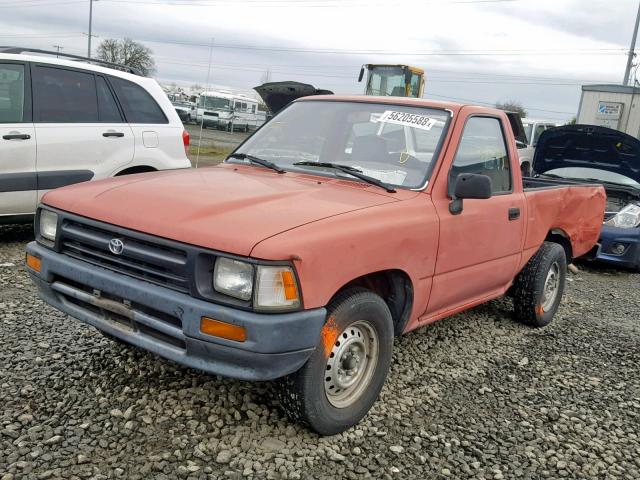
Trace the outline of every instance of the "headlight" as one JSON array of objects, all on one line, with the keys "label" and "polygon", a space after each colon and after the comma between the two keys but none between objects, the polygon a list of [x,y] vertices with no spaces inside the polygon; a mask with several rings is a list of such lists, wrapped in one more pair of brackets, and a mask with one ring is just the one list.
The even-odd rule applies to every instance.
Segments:
[{"label": "headlight", "polygon": [[215,264],[213,279],[214,289],[219,292],[242,300],[250,300],[253,290],[253,266],[247,263],[222,257],[219,257]]},{"label": "headlight", "polygon": [[605,225],[621,228],[634,228],[640,226],[640,205],[634,204],[629,204],[623,208],[612,218],[605,222]]},{"label": "headlight", "polygon": [[254,306],[258,309],[292,309],[298,307],[300,304],[299,294],[295,276],[291,267],[285,266],[258,266],[256,292],[254,302]]},{"label": "headlight", "polygon": [[40,212],[39,232],[41,237],[55,243],[57,231],[58,215],[54,212],[43,208]]}]

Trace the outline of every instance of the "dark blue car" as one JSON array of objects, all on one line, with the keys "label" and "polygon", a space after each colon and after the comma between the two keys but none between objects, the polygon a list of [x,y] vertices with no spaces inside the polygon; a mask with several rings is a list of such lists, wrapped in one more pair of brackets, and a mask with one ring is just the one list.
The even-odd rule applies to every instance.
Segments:
[{"label": "dark blue car", "polygon": [[607,194],[606,211],[600,238],[600,247],[593,257],[597,260],[640,271],[640,140],[617,130],[590,125],[568,125],[547,130],[539,137],[532,167],[534,177],[555,178],[583,183],[600,183],[605,187]]}]

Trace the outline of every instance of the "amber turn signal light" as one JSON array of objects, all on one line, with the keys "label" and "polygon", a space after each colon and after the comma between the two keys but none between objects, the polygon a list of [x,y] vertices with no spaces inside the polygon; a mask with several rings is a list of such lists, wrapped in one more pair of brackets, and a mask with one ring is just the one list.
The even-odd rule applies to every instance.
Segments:
[{"label": "amber turn signal light", "polygon": [[286,300],[297,300],[298,298],[297,288],[293,274],[290,270],[286,270],[281,272],[281,276]]},{"label": "amber turn signal light", "polygon": [[28,253],[26,255],[26,263],[28,267],[37,272],[40,272],[41,268],[41,259],[35,256]]},{"label": "amber turn signal light", "polygon": [[244,342],[246,339],[246,328],[234,325],[206,317],[201,317],[200,331],[205,334],[239,342]]}]

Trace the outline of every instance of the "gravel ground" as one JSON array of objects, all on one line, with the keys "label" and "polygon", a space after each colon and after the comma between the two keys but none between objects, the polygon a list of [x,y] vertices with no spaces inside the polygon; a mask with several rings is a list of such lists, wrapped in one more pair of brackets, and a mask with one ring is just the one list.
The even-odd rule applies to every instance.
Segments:
[{"label": "gravel ground", "polygon": [[571,279],[564,302],[552,326],[536,331],[511,321],[509,300],[495,301],[397,339],[390,378],[373,410],[357,427],[331,438],[321,438],[284,418],[271,396],[272,383],[246,383],[206,375],[107,340],[93,329],[51,309],[38,299],[22,264],[25,243],[31,238],[30,227],[0,227],[0,404],[0,479],[91,478],[163,479],[272,478],[467,478],[484,479],[523,478],[640,479],[640,312],[640,275],[586,267]]}]

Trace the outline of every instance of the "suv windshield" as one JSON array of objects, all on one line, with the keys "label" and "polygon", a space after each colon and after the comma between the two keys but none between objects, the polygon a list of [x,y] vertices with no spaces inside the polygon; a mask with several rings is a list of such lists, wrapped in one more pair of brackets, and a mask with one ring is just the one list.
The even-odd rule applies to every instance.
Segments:
[{"label": "suv windshield", "polygon": [[230,102],[228,99],[213,97],[201,96],[199,100],[200,100],[199,105],[201,108],[212,109],[219,109],[230,110]]},{"label": "suv windshield", "polygon": [[366,175],[391,185],[404,188],[418,188],[424,185],[431,170],[431,165],[436,159],[449,117],[447,110],[358,102],[324,101],[304,101],[294,103],[281,112],[237,149],[235,153],[244,153],[272,162],[287,170],[311,170],[315,173],[351,178],[343,172],[332,170],[323,171],[317,168],[305,166],[294,166],[295,162],[329,162],[356,168]]},{"label": "suv windshield", "polygon": [[549,174],[569,179],[588,180],[593,180],[640,188],[640,184],[633,179],[617,173],[594,168],[578,167],[564,167],[547,171],[541,175]]}]

